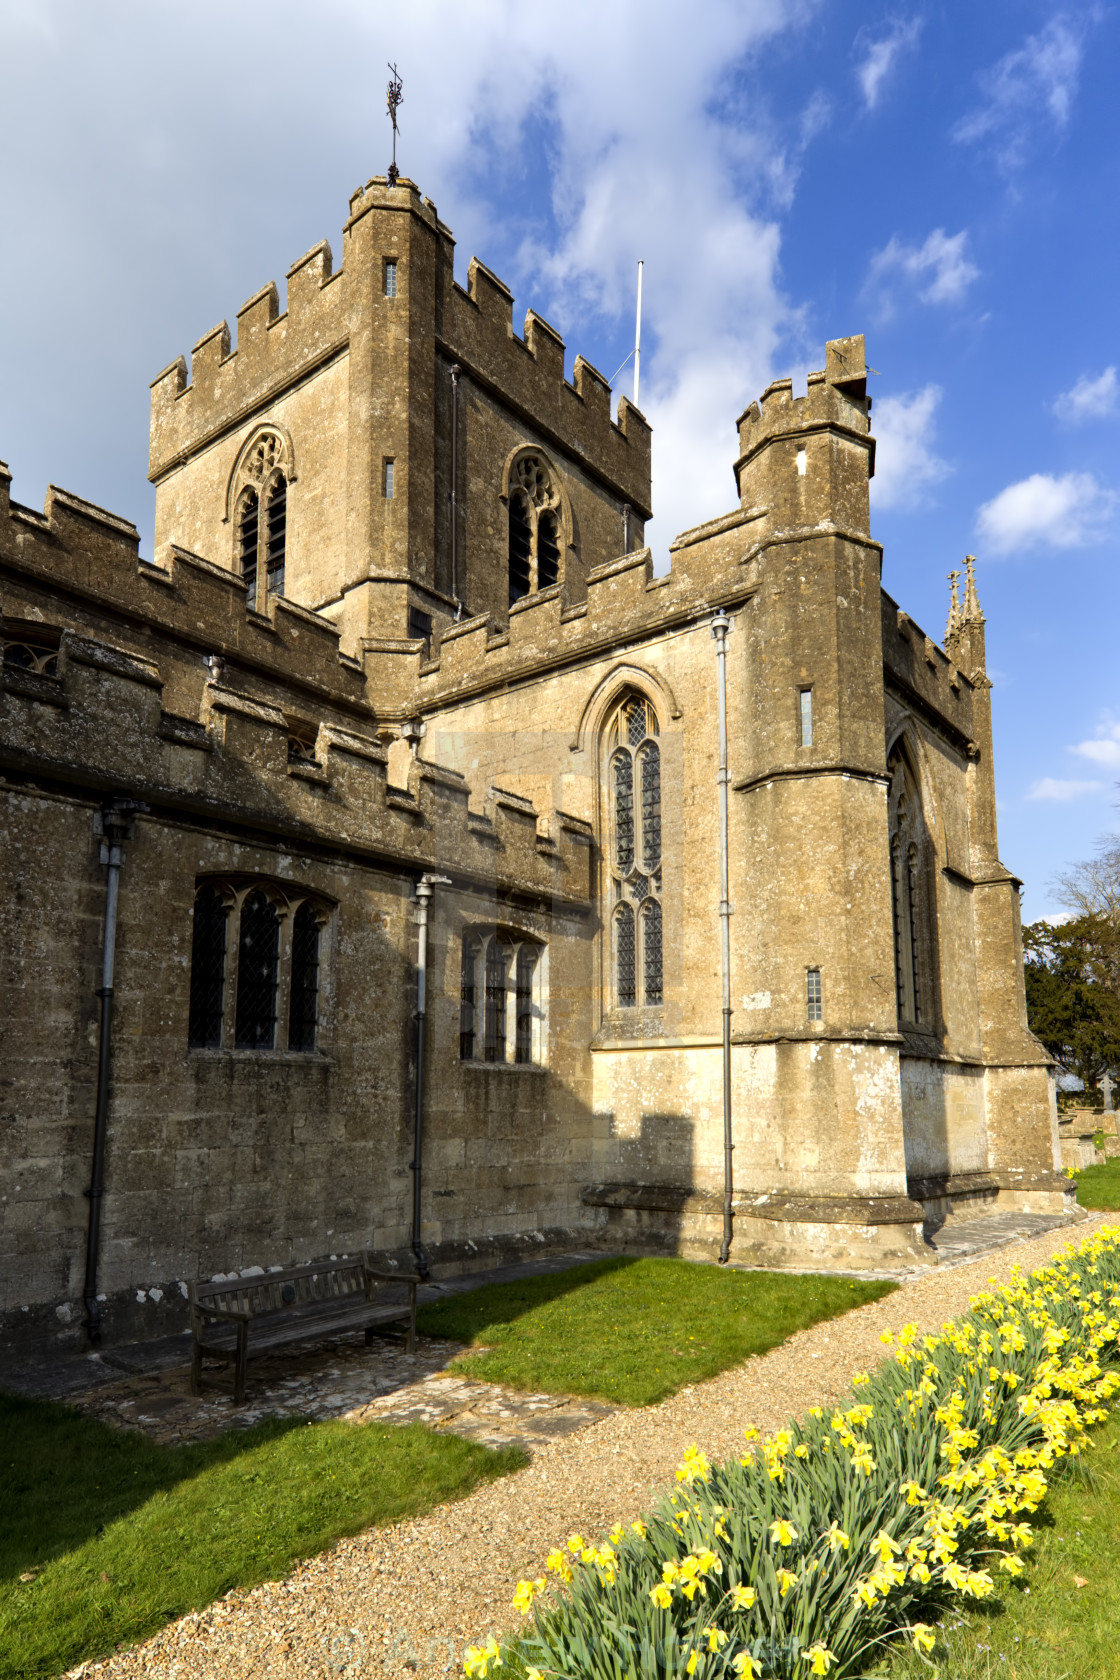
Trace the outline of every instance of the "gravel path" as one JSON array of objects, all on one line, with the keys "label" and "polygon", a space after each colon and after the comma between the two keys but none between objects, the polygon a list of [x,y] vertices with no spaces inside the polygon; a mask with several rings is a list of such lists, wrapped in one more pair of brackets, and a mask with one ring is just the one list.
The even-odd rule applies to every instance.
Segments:
[{"label": "gravel path", "polygon": [[1030,1269],[1117,1216],[1105,1213],[1078,1225],[989,1253],[974,1262],[910,1278],[892,1296],[796,1335],[785,1345],[652,1408],[614,1413],[575,1436],[540,1447],[528,1469],[420,1519],[353,1537],[297,1568],[287,1580],[236,1593],[166,1628],[143,1646],[72,1672],[121,1680],[157,1675],[173,1680],[325,1680],[334,1675],[430,1679],[458,1668],[464,1646],[517,1624],[509,1599],[519,1576],[539,1574],[546,1549],[575,1529],[593,1535],[639,1514],[673,1472],[686,1446],[696,1440],[714,1460],[740,1450],[743,1429],[751,1423],[768,1432],[813,1404],[827,1404],[841,1396],[855,1371],[872,1369],[883,1355],[879,1332],[914,1320],[926,1331],[963,1312],[991,1276],[1004,1281],[1015,1263]]}]

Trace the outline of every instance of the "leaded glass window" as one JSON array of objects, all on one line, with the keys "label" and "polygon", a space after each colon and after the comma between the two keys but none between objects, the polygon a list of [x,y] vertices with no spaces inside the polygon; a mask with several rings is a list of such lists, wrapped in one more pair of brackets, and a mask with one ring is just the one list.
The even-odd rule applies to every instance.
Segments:
[{"label": "leaded glass window", "polygon": [[807,1017],[809,1021],[821,1021],[823,1017],[823,1004],[821,978],[821,971],[817,968],[809,968],[807,972]]},{"label": "leaded glass window", "polygon": [[508,951],[496,938],[489,941],[486,952],[484,970],[485,999],[484,1040],[484,1059],[488,1062],[504,1062],[506,1058],[507,1030],[507,1015]]},{"label": "leaded glass window", "polygon": [[930,889],[928,865],[930,843],[923,817],[919,783],[901,744],[893,750],[888,761],[891,889],[897,1002],[899,1021],[928,1030],[936,1016],[934,1001],[936,991],[933,938],[934,899]]},{"label": "leaded glass window", "polygon": [[238,956],[235,1046],[239,1049],[270,1049],[274,1048],[277,1012],[278,968],[280,923],[277,911],[263,892],[259,890],[250,894],[241,908]]},{"label": "leaded glass window", "polygon": [[214,887],[205,885],[199,888],[195,898],[192,949],[188,1042],[193,1048],[217,1048],[221,1043],[224,1012],[228,908]]},{"label": "leaded glass window", "polygon": [[541,455],[525,453],[516,460],[510,474],[508,492],[509,543],[508,548],[510,605],[528,595],[553,586],[559,582],[562,553],[561,516],[561,498],[549,465]]},{"label": "leaded glass window", "polygon": [[636,971],[636,945],[634,912],[628,904],[620,904],[614,914],[615,949],[615,983],[617,1004],[621,1008],[633,1008],[637,1002]]},{"label": "leaded glass window", "polygon": [[318,1014],[320,929],[318,916],[310,904],[306,902],[299,906],[293,919],[292,930],[288,1048],[293,1051],[310,1052],[315,1049]]},{"label": "leaded glass window", "polygon": [[661,764],[658,720],[653,706],[642,696],[630,693],[617,706],[607,728],[610,835],[607,848],[610,900],[614,907],[611,924],[611,984],[615,1008],[661,1007],[664,1000],[662,881]]},{"label": "leaded glass window", "polygon": [[507,929],[489,931],[474,929],[464,933],[461,956],[459,1057],[465,1061],[525,1065],[541,1063],[545,1058],[543,975],[545,948],[540,942]]}]

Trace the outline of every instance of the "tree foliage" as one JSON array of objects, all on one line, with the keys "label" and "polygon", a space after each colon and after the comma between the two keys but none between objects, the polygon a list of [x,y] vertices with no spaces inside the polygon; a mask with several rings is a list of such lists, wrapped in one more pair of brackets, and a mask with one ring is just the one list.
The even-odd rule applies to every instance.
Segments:
[{"label": "tree foliage", "polygon": [[1074,1074],[1088,1086],[1095,1086],[1108,1068],[1120,1063],[1120,925],[1106,914],[1084,914],[1058,926],[1039,921],[1023,929],[1026,994],[1029,1024],[1034,1033],[1065,1070]]}]

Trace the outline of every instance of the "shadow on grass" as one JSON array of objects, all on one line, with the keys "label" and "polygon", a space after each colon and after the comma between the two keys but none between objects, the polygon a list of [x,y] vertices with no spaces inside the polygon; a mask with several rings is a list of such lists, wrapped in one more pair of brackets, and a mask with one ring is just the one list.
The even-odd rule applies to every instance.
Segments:
[{"label": "shadow on grass", "polygon": [[423,1308],[418,1320],[422,1332],[481,1348],[456,1362],[462,1374],[524,1390],[578,1394],[626,1405],[647,1405],[776,1346],[795,1332],[891,1292],[897,1285],[828,1276],[729,1270],[679,1259],[614,1258],[508,1284],[494,1284]]},{"label": "shadow on grass", "polygon": [[514,1448],[501,1453],[417,1426],[361,1425],[278,1418],[201,1443],[167,1448],[55,1404],[0,1395],[0,1680],[28,1680],[55,1675],[122,1642],[146,1638],[165,1623],[236,1589],[283,1577],[298,1559],[314,1555],[347,1534],[421,1513],[444,1501],[463,1497],[480,1483],[522,1467],[526,1457]]}]

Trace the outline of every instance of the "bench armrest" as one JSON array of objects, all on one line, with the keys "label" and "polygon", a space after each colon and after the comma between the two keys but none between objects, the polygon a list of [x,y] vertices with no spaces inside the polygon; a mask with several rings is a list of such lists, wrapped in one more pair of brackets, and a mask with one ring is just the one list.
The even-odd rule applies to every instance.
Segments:
[{"label": "bench armrest", "polygon": [[191,1303],[192,1314],[197,1316],[231,1320],[236,1322],[249,1321],[253,1315],[249,1310],[231,1309],[208,1305],[193,1299]]}]

